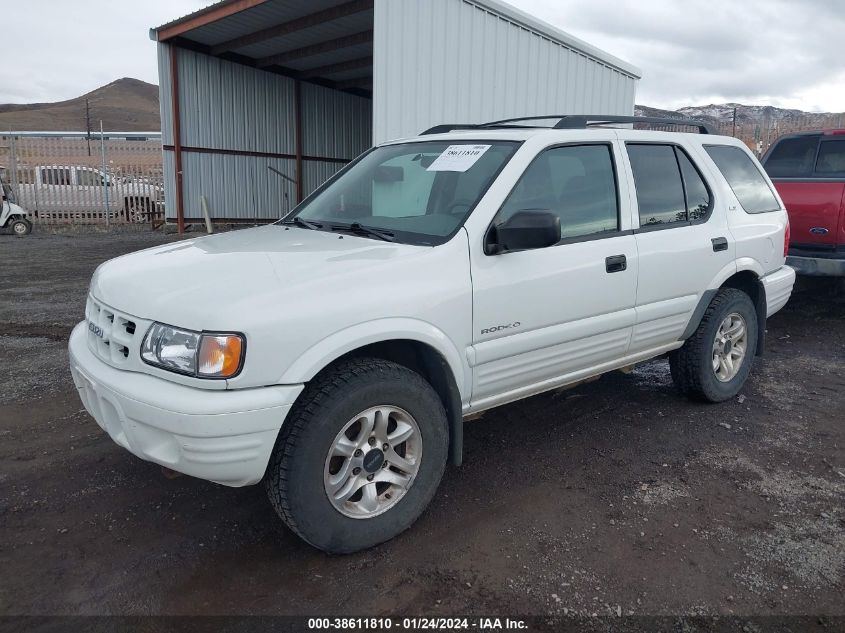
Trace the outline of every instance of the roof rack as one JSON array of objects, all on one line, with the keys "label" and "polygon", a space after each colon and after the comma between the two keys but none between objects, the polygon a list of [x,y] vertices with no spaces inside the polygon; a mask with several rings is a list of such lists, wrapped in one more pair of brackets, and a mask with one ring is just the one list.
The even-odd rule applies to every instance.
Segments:
[{"label": "roof rack", "polygon": [[[455,130],[500,129],[526,129],[542,127],[552,129],[585,129],[589,127],[605,125],[609,123],[626,123],[660,125],[671,125],[697,128],[699,134],[719,134],[714,128],[705,122],[686,118],[652,117],[609,115],[561,115],[557,114],[514,118],[479,124],[443,124],[432,127],[422,132],[421,135],[444,133]],[[545,120],[558,119],[555,124],[550,126],[522,125],[522,123]]]}]

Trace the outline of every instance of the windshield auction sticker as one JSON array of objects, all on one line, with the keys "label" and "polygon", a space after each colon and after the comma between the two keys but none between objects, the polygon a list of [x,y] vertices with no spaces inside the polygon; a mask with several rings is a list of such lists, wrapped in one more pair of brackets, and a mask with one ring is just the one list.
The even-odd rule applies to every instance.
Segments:
[{"label": "windshield auction sticker", "polygon": [[431,164],[426,171],[444,171],[465,172],[475,164],[478,160],[492,145],[449,145]]}]

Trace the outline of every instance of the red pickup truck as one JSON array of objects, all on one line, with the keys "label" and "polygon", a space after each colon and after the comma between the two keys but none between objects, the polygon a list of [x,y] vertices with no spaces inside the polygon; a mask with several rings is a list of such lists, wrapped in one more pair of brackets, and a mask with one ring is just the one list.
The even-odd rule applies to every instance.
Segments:
[{"label": "red pickup truck", "polygon": [[779,193],[788,211],[791,229],[787,264],[795,268],[799,274],[821,276],[845,276],[845,129],[833,129],[791,134],[779,138],[770,148],[762,160],[763,165]]}]

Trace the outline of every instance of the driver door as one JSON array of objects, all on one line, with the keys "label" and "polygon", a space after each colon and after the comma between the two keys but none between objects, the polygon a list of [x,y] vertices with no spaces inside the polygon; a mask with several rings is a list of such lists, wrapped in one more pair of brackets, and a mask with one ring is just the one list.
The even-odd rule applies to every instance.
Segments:
[{"label": "driver door", "polygon": [[617,145],[613,140],[551,146],[540,152],[528,166],[492,222],[498,224],[517,211],[532,209],[548,209],[559,215],[563,238],[555,246],[487,256],[482,244],[472,244],[471,259],[473,287],[473,341],[469,354],[473,372],[472,408],[481,409],[548,389],[622,359],[627,354],[634,322],[638,260],[636,244],[631,229],[631,210],[625,185],[617,180]]}]

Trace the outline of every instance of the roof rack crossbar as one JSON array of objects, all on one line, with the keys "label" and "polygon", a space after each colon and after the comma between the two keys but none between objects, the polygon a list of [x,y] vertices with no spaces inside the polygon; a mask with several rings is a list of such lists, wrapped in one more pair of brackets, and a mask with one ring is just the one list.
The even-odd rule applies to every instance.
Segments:
[{"label": "roof rack crossbar", "polygon": [[531,116],[505,119],[481,124],[478,127],[500,127],[506,124],[551,119],[563,119],[568,115],[555,114],[557,115],[549,115]]},{"label": "roof rack crossbar", "polygon": [[719,134],[712,126],[702,121],[685,118],[657,117],[606,115],[569,115],[560,118],[554,129],[576,129],[612,123],[645,123],[657,125],[670,125],[696,127],[700,134]]},{"label": "roof rack crossbar", "polygon": [[427,129],[420,133],[420,135],[428,135],[446,133],[455,130],[467,129],[467,130],[479,128],[479,125],[475,124],[440,124]]},{"label": "roof rack crossbar", "polygon": [[[443,124],[431,127],[420,134],[427,135],[445,133],[455,130],[502,129],[522,129],[538,127],[548,127],[554,129],[583,129],[588,127],[604,125],[610,123],[639,123],[657,125],[667,125],[684,126],[697,128],[700,134],[719,134],[712,126],[702,121],[684,118],[652,117],[611,115],[545,115],[514,118],[478,124]],[[537,126],[519,125],[519,123],[550,119],[558,121],[552,126]]]}]

